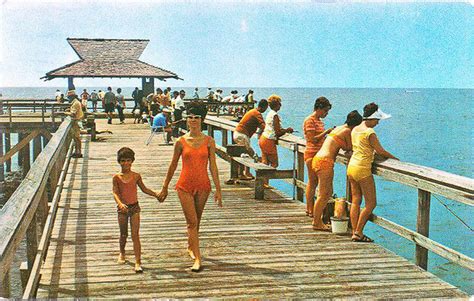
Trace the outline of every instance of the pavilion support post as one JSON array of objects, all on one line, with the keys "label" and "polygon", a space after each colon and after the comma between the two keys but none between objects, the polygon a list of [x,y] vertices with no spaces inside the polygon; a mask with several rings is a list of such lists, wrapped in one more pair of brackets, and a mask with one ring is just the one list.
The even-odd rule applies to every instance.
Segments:
[{"label": "pavilion support post", "polygon": [[154,78],[147,78],[143,77],[142,80],[142,88],[143,94],[145,97],[151,93],[154,93],[155,88],[154,87]]},{"label": "pavilion support post", "polygon": [[227,147],[228,143],[228,131],[226,129],[222,129],[221,131],[222,139],[222,146]]},{"label": "pavilion support post", "polygon": [[73,77],[68,77],[68,90],[75,90],[75,87],[73,81]]}]

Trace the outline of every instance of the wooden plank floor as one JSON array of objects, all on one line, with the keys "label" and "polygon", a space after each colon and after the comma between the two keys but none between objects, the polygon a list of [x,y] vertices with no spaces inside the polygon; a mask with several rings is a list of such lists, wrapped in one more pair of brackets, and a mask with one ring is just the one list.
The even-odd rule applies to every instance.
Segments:
[{"label": "wooden plank floor", "polygon": [[[133,169],[141,173],[146,185],[153,189],[160,189],[172,152],[172,146],[160,145],[163,139],[157,135],[148,147],[144,143],[150,130],[143,124],[107,125],[104,120],[98,120],[98,130],[111,130],[113,134],[102,135],[103,141],[90,143],[84,135],[84,159],[72,160],[66,180],[47,258],[43,267],[38,298],[88,297],[123,298],[291,298],[369,297],[374,298],[416,298],[467,297],[461,291],[377,245],[351,243],[350,237],[311,231],[309,218],[304,215],[304,206],[273,191],[266,193],[266,201],[253,200],[253,189],[245,186],[223,186],[224,208],[218,208],[210,199],[204,213],[200,233],[204,270],[199,273],[190,273],[191,260],[186,253],[186,230],[184,218],[176,193],[173,189],[165,203],[160,204],[154,199],[139,192],[141,208],[141,234],[144,274],[136,274],[133,270],[134,261],[130,236],[127,245],[128,262],[124,265],[117,264],[119,230],[117,223],[115,204],[112,197],[112,175],[120,170],[116,160],[116,150],[127,145],[136,151],[136,159]],[[229,175],[229,165],[220,158],[218,164],[222,182]],[[172,183],[176,182],[179,172],[179,167]]]}]

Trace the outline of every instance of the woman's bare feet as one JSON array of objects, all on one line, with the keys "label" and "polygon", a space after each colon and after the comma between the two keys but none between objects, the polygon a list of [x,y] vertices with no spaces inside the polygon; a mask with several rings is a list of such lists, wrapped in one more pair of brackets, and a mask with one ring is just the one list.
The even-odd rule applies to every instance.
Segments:
[{"label": "woman's bare feet", "polygon": [[125,254],[120,253],[118,257],[117,262],[119,264],[125,264],[126,260],[125,258]]},{"label": "woman's bare feet", "polygon": [[196,259],[196,258],[193,251],[192,250],[188,248],[187,250],[189,255],[193,260]]},{"label": "woman's bare feet", "polygon": [[192,267],[191,266],[191,271],[196,272],[200,272],[202,268],[201,263],[201,261],[196,259]]},{"label": "woman's bare feet", "polygon": [[325,224],[321,222],[322,223],[314,224],[314,223],[312,224],[313,230],[318,231],[324,231],[328,232],[332,230],[331,229],[330,225]]}]

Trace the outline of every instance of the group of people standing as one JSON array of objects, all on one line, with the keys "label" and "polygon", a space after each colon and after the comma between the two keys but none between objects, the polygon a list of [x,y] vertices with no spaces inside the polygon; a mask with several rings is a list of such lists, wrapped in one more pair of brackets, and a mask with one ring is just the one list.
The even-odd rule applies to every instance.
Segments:
[{"label": "group of people standing", "polygon": [[[363,234],[364,227],[376,204],[375,184],[371,170],[375,153],[385,158],[398,159],[382,147],[373,128],[382,120],[392,117],[382,112],[375,103],[366,104],[362,117],[356,109],[347,115],[344,125],[326,129],[322,119],[327,116],[332,107],[330,101],[325,97],[320,97],[315,100],[312,114],[305,118],[303,128],[306,144],[304,159],[308,172],[308,182],[306,188],[306,214],[312,218],[313,229],[319,231],[330,231],[330,226],[323,223],[322,218],[323,211],[333,192],[334,164],[340,149],[353,152],[348,165],[347,173],[350,183],[352,200],[351,204],[350,217],[353,231],[352,240],[356,242],[372,242],[373,240]],[[291,127],[284,128],[278,113],[282,106],[280,96],[272,95],[267,99],[260,100],[258,107],[246,113],[238,124],[234,133],[234,143],[245,146],[249,155],[254,156],[255,152],[250,145],[250,138],[259,130],[259,144],[262,154],[262,163],[269,165],[276,168],[279,164],[278,160],[277,143],[278,138],[285,134],[295,132]],[[247,169],[241,176],[245,179],[254,178]],[[362,196],[365,200],[365,208],[360,209]],[[269,106],[271,111],[264,118],[262,114],[266,111]],[[319,187],[316,202],[314,202],[317,187]],[[228,183],[233,182],[231,178]]]}]

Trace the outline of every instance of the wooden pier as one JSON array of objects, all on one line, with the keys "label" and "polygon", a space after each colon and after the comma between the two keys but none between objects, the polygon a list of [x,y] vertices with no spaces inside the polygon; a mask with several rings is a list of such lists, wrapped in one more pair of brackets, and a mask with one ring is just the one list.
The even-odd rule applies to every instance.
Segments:
[{"label": "wooden pier", "polygon": [[[111,130],[114,134],[102,136],[107,140],[100,142],[90,142],[89,137],[84,136],[84,159],[72,159],[66,177],[46,259],[42,271],[37,298],[91,297],[120,298],[212,298],[220,297],[243,298],[321,298],[344,297],[399,298],[415,298],[468,297],[462,292],[404,259],[375,244],[359,244],[351,242],[349,237],[312,231],[309,218],[305,216],[303,205],[275,191],[266,193],[265,200],[257,201],[253,198],[253,188],[248,185],[223,186],[224,208],[219,209],[210,198],[204,213],[200,235],[205,270],[197,274],[189,271],[192,262],[186,252],[186,225],[176,193],[172,191],[165,203],[160,204],[154,199],[140,193],[139,197],[142,209],[141,228],[144,274],[136,274],[133,270],[134,261],[130,238],[127,247],[127,265],[117,265],[119,231],[117,226],[115,205],[111,192],[111,176],[120,169],[116,161],[116,150],[125,145],[137,151],[134,169],[142,174],[145,183],[153,189],[160,189],[172,152],[172,146],[163,145],[160,136],[156,136],[148,147],[144,145],[149,132],[148,126],[142,124],[110,125],[101,120],[97,122],[97,129]],[[221,180],[229,177],[229,164],[220,158],[218,162]]]},{"label": "wooden pier", "polygon": [[[106,120],[89,118],[86,123],[93,128],[92,135],[82,135],[84,159],[71,159],[71,121],[55,118],[44,109],[31,132],[38,131],[45,122],[51,124],[50,133],[43,132],[43,145],[30,134],[0,158],[6,165],[14,152],[20,152],[25,179],[0,211],[0,297],[10,297],[10,274],[13,260],[22,240],[26,241],[27,255],[21,267],[23,298],[101,297],[114,298],[334,298],[356,297],[365,298],[468,298],[465,293],[426,271],[429,250],[469,270],[474,271],[474,259],[429,239],[430,194],[435,193],[472,207],[474,203],[474,183],[472,179],[404,162],[375,162],[373,172],[378,176],[418,189],[418,211],[416,232],[374,215],[370,221],[416,244],[416,265],[376,244],[351,243],[350,237],[312,231],[309,218],[305,216],[302,202],[305,186],[303,156],[305,141],[290,134],[280,138],[279,147],[293,149],[297,158],[295,180],[289,180],[296,185],[296,201],[276,190],[266,190],[262,200],[256,200],[259,181],[223,186],[224,208],[218,208],[210,198],[203,217],[200,235],[204,268],[199,274],[188,270],[192,263],[186,252],[186,225],[176,193],[172,191],[164,204],[140,193],[143,274],[134,274],[131,238],[127,244],[128,260],[124,266],[116,264],[119,234],[115,204],[112,197],[112,177],[120,168],[115,158],[119,147],[128,146],[136,151],[135,170],[141,173],[146,184],[153,189],[160,189],[172,154],[172,146],[164,144],[160,135],[155,136],[150,145],[144,145],[150,133],[149,125],[128,123],[107,125]],[[221,182],[227,180],[237,161],[227,154],[226,149],[235,129],[235,122],[209,115],[205,120],[210,136],[220,130],[221,138],[217,141]],[[8,119],[3,115],[6,142],[8,133],[22,127],[23,120],[12,121],[18,114],[10,112]],[[347,165],[347,157],[340,153],[336,162]],[[33,157],[26,156],[31,139],[33,146]],[[95,130],[107,132],[95,140]],[[179,168],[172,183],[177,181]]]}]

